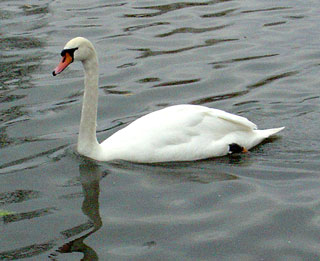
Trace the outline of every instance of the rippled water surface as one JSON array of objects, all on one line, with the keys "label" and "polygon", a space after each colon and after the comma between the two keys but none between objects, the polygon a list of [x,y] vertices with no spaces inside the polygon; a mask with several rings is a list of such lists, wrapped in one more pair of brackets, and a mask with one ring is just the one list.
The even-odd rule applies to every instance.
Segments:
[{"label": "rippled water surface", "polygon": [[[320,211],[319,140],[320,2],[313,0],[302,1],[240,0],[186,1],[171,0],[147,1],[74,1],[0,1],[0,140],[1,146],[0,171],[0,260],[139,260],[320,260]],[[102,140],[140,116],[169,105],[186,103],[218,108],[247,117],[261,128],[287,126],[278,136],[253,149],[250,153],[194,162],[145,165],[122,162],[97,163],[86,160],[75,153],[83,89],[83,72],[80,64],[74,64],[58,77],[52,77],[51,72],[60,59],[60,52],[68,40],[79,35],[89,38],[95,45],[99,55],[100,69],[100,93],[98,120],[98,139]]]}]

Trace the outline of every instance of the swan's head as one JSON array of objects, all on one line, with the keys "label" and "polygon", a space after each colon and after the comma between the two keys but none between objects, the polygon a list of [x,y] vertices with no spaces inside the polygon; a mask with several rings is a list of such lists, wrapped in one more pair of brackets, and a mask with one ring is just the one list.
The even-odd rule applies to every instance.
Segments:
[{"label": "swan's head", "polygon": [[95,55],[95,50],[91,42],[85,38],[81,37],[77,37],[72,39],[65,45],[65,46],[61,53],[62,58],[59,64],[55,69],[52,74],[55,76],[60,73],[70,64],[74,61],[79,61],[83,62],[89,59],[94,55]]}]

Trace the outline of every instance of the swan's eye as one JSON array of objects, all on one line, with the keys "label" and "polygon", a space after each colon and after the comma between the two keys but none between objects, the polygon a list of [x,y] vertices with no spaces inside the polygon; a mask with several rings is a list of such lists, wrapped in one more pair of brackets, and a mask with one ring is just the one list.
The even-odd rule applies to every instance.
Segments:
[{"label": "swan's eye", "polygon": [[61,55],[62,57],[66,57],[66,53],[70,54],[70,55],[72,58],[72,60],[74,56],[74,52],[79,48],[77,47],[78,48],[74,48],[66,49],[62,50]]}]

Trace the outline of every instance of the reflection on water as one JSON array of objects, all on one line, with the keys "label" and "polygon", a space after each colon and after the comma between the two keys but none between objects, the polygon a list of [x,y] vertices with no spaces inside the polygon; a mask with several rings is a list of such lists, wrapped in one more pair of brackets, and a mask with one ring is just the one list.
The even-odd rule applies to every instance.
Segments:
[{"label": "reflection on water", "polygon": [[0,48],[1,52],[0,57],[0,70],[1,102],[10,102],[14,100],[14,98],[19,99],[24,98],[24,96],[13,97],[9,95],[10,93],[8,90],[12,91],[16,88],[20,88],[24,89],[32,87],[32,83],[30,82],[32,79],[32,74],[39,68],[41,61],[43,53],[41,51],[45,43],[33,37],[26,37],[16,36],[12,37],[2,38],[0,42]]},{"label": "reflection on water", "polygon": [[[13,260],[30,257],[37,256],[50,250],[57,247],[57,250],[49,255],[50,260],[59,260],[59,255],[76,252],[80,252],[84,255],[82,260],[99,260],[98,255],[95,249],[84,242],[84,240],[99,230],[103,226],[99,206],[100,182],[108,173],[101,171],[101,167],[91,160],[83,159],[79,167],[80,176],[73,180],[68,181],[63,187],[70,188],[81,184],[83,200],[81,209],[84,215],[88,218],[87,222],[81,224],[60,232],[60,237],[40,244],[36,244],[6,252],[0,252],[0,258],[6,260]],[[169,184],[181,184],[181,182],[195,182],[199,184],[208,184],[215,181],[224,181],[237,179],[235,175],[224,173],[212,173],[208,176],[206,169],[199,169],[197,164],[190,163],[176,164],[177,163],[147,165],[122,162],[116,163],[112,164],[113,171],[120,172],[129,170],[140,173],[148,177],[144,182],[144,186],[149,186]],[[26,213],[19,213],[6,215],[2,218],[4,226],[14,222],[25,220],[31,220],[48,215],[53,215],[60,210],[56,208],[50,208],[46,209],[40,209]],[[40,193],[36,191],[16,191],[0,194],[0,202],[4,206],[42,197]],[[140,249],[138,248],[115,249],[110,252],[114,254],[118,251],[127,251],[128,253],[144,251],[156,245],[155,241],[150,241],[143,243]],[[74,198],[64,194],[64,199],[72,200]],[[59,246],[60,241],[68,241]],[[229,160],[240,160],[233,157]],[[179,201],[171,203],[175,204]]]},{"label": "reflection on water", "polygon": [[152,50],[148,48],[144,49],[132,49],[132,51],[138,51],[143,53],[141,55],[137,57],[137,59],[146,58],[153,56],[164,55],[172,54],[176,54],[199,48],[201,48],[213,46],[220,43],[233,41],[237,41],[239,39],[208,39],[202,44],[184,47],[182,48],[170,50],[160,51],[152,51]]},{"label": "reflection on water", "polygon": [[0,206],[3,205],[14,203],[19,203],[29,199],[36,198],[38,198],[40,194],[39,192],[30,190],[16,190],[18,191],[4,193],[0,193]]},{"label": "reflection on water", "polygon": [[[0,122],[6,122],[0,128],[0,144],[2,148],[15,142],[12,138],[11,140],[6,133],[7,126],[15,121],[23,120],[27,120],[27,113],[25,110],[23,105],[14,106],[10,106],[11,103],[17,103],[18,100],[24,99],[28,96],[25,94],[15,94],[17,89],[25,89],[31,87],[32,74],[39,66],[41,54],[30,53],[30,49],[35,48],[40,48],[44,44],[31,37],[30,38],[24,37],[12,37],[8,38],[2,38],[0,42],[0,101],[2,105],[0,111]],[[19,56],[10,54],[12,50],[20,55]]]},{"label": "reflection on water", "polygon": [[47,215],[53,214],[56,209],[52,208],[47,208],[43,209],[40,209],[23,213],[13,214],[5,215],[3,218],[3,220],[4,224],[8,223],[17,222],[19,221],[32,219],[37,217],[41,217]]},{"label": "reflection on water", "polygon": [[[89,161],[86,161],[79,166],[80,177],[80,181],[82,185],[83,194],[84,198],[82,205],[82,211],[89,219],[88,223],[70,229],[66,231],[61,232],[64,236],[66,238],[76,237],[77,238],[62,245],[57,252],[65,254],[65,253],[80,252],[85,256],[80,260],[99,260],[98,256],[94,249],[84,243],[83,241],[92,234],[101,228],[102,222],[99,211],[99,194],[100,190],[99,185],[100,179],[104,177],[103,174],[97,165],[93,162]],[[76,236],[80,233],[88,230],[92,230],[79,237]],[[51,254],[51,257],[56,257],[56,254]]]},{"label": "reflection on water", "polygon": [[[212,169],[210,165],[213,161],[209,159],[196,162],[181,162],[177,163],[173,162],[167,163],[143,164],[135,164],[128,162],[115,162],[111,164],[113,168],[118,171],[122,171],[127,170],[131,172],[139,173],[145,177],[145,185],[149,184],[150,187],[154,186],[160,182],[161,184],[165,183],[172,184],[176,183],[181,185],[181,182],[195,182],[201,184],[208,184],[213,182],[231,180],[235,180],[239,177],[230,173],[226,170],[216,168]],[[232,164],[241,164],[245,162],[241,156],[237,155],[232,155],[226,160]]]},{"label": "reflection on water", "polygon": [[[158,1],[90,1],[15,1],[0,1],[0,154],[0,220],[1,224],[0,259],[13,260],[27,258],[41,260],[80,260],[79,255],[88,260],[257,260],[319,260],[318,235],[320,231],[318,213],[320,180],[318,175],[319,161],[319,56],[320,13],[315,1],[244,1],[222,0],[187,1],[164,0]],[[147,165],[124,162],[96,163],[88,162],[75,153],[83,91],[83,74],[81,66],[76,64],[58,79],[52,79],[51,72],[58,60],[61,49],[68,40],[79,35],[89,38],[98,49],[100,69],[100,93],[97,137],[102,140],[140,116],[164,106],[185,103],[200,104],[224,110],[247,117],[262,128],[287,126],[278,138],[270,139],[247,154],[195,162]]]},{"label": "reflection on water", "polygon": [[[26,142],[27,138],[20,139],[18,138],[10,138],[7,132],[7,128],[12,124],[22,121],[26,121],[30,119],[26,110],[25,99],[28,98],[26,89],[33,88],[32,77],[42,64],[43,53],[42,49],[44,48],[45,44],[44,40],[32,35],[26,35],[26,31],[31,31],[43,28],[46,24],[41,21],[46,20],[45,16],[48,11],[48,7],[25,5],[17,5],[13,4],[12,6],[8,5],[0,9],[1,24],[6,33],[1,33],[0,50],[0,101],[1,105],[0,114],[0,122],[3,123],[0,127],[0,148],[7,146]],[[21,16],[26,19],[22,23],[20,20]],[[32,20],[36,17],[38,19],[36,23]],[[17,18],[17,21],[14,21],[13,17]]]},{"label": "reflection on water", "polygon": [[130,14],[125,14],[125,17],[132,18],[144,18],[149,17],[160,16],[165,14],[169,12],[173,12],[181,9],[188,8],[196,7],[207,6],[219,3],[220,2],[226,2],[231,0],[218,0],[220,1],[213,0],[215,1],[211,1],[196,3],[198,2],[193,2],[187,3],[189,2],[174,3],[159,5],[151,6],[137,7],[133,8],[139,10],[139,9],[152,10],[156,10],[157,12],[148,13]]},{"label": "reflection on water", "polygon": [[[83,197],[82,210],[83,214],[90,220],[83,224],[76,226],[64,231],[60,232],[61,238],[66,239],[75,238],[59,247],[56,253],[52,253],[49,257],[53,260],[57,257],[58,253],[63,253],[82,252],[84,256],[83,260],[98,260],[97,254],[91,247],[86,245],[83,241],[89,236],[101,228],[102,223],[99,211],[99,194],[100,190],[99,185],[100,179],[106,176],[95,163],[90,161],[86,161],[79,166],[80,175],[79,179],[82,186],[82,193]],[[9,260],[15,260],[20,258],[24,258],[36,256],[53,248],[62,239],[58,238],[45,243],[37,244],[6,252],[0,252],[0,259]],[[55,209],[43,209],[25,213],[10,214],[3,217],[2,220],[6,226],[8,223],[21,221],[25,219],[30,220],[45,216],[54,214],[59,209]],[[29,199],[36,198],[40,196],[38,192],[30,191],[14,191],[16,192],[3,193],[0,197],[0,203],[4,205],[22,202]]]}]

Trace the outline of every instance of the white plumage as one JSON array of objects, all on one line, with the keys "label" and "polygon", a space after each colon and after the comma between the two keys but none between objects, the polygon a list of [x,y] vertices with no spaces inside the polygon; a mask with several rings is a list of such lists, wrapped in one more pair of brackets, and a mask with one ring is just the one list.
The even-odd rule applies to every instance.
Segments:
[{"label": "white plumage", "polygon": [[175,161],[190,161],[226,155],[230,152],[229,144],[236,144],[246,149],[252,148],[268,137],[282,130],[285,127],[263,130],[257,130],[256,125],[245,118],[219,110],[197,105],[181,105],[171,106],[148,114],[136,120],[107,139],[100,144],[96,140],[96,122],[98,95],[98,63],[96,53],[92,44],[86,38],[78,37],[69,41],[62,52],[63,59],[53,73],[55,75],[61,72],[74,60],[78,60],[83,63],[85,72],[85,88],[78,143],[78,149],[79,153],[99,161],[106,161],[118,159],[144,163]]}]

